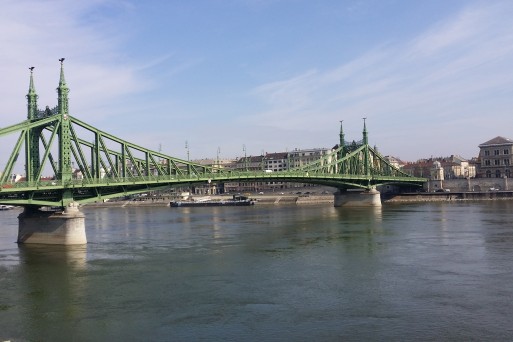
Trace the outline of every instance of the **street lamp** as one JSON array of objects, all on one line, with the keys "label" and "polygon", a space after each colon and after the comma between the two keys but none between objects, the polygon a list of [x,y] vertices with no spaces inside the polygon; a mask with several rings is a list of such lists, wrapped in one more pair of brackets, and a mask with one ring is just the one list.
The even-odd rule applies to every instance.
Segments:
[{"label": "street lamp", "polygon": [[216,167],[219,169],[220,168],[219,163],[220,147],[218,147],[217,150],[217,156]]},{"label": "street lamp", "polygon": [[243,145],[244,159],[244,163],[245,171],[247,171],[247,160],[246,147],[244,143]]},{"label": "street lamp", "polygon": [[261,153],[261,166],[263,172],[265,170],[264,163],[264,150],[262,150]]},{"label": "street lamp", "polygon": [[[185,147],[187,154],[187,160],[189,163],[189,147],[187,139],[185,142]],[[190,177],[191,172],[191,168],[190,164],[187,164],[187,173]]]}]

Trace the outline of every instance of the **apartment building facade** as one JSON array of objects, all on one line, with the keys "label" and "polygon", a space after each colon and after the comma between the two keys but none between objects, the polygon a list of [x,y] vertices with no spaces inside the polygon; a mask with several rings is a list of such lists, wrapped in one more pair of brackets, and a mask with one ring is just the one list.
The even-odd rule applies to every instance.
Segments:
[{"label": "apartment building facade", "polygon": [[508,138],[498,136],[479,145],[480,150],[478,160],[478,172],[477,177],[482,178],[500,178],[505,177],[510,178],[513,174],[513,158],[512,154],[513,150],[513,140]]}]

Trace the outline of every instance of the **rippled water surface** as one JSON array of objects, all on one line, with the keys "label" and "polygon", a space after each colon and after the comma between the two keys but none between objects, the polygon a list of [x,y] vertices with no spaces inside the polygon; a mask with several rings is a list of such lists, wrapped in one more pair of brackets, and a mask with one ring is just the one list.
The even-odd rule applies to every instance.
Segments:
[{"label": "rippled water surface", "polygon": [[177,341],[222,340],[243,341],[454,340],[513,341],[513,201],[449,204],[386,205],[381,208],[350,209],[325,206],[275,206],[192,208],[85,208],[88,243],[85,247],[55,247],[20,246],[16,245],[18,210],[0,212],[0,340],[23,341]]}]

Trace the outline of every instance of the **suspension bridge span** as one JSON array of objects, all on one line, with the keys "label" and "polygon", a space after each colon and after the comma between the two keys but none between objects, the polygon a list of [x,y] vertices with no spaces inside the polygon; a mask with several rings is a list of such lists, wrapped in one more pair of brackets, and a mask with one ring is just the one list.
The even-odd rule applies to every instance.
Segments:
[{"label": "suspension bridge span", "polygon": [[[18,243],[75,244],[86,243],[84,216],[78,207],[82,204],[172,187],[197,184],[232,182],[294,182],[326,185],[340,189],[335,195],[335,205],[382,205],[376,188],[387,183],[402,186],[421,186],[427,179],[410,176],[391,164],[368,144],[368,134],[364,120],[362,141],[349,143],[345,141],[341,124],[338,144],[328,153],[316,160],[303,166],[276,172],[233,170],[224,169],[219,164],[203,165],[148,149],[103,131],[69,114],[68,97],[69,89],[66,83],[62,57],[61,61],[57,106],[41,110],[38,106],[33,74],[34,68],[30,68],[29,90],[27,96],[27,118],[23,122],[0,129],[0,137],[11,134],[18,136],[0,176],[0,204],[23,206],[25,211],[19,216]],[[23,162],[25,175],[21,180],[14,181],[12,175],[15,170],[20,169]],[[42,207],[59,208],[53,211],[41,211]],[[53,177],[44,177],[43,172],[53,172]],[[361,189],[357,193],[351,189]]]}]

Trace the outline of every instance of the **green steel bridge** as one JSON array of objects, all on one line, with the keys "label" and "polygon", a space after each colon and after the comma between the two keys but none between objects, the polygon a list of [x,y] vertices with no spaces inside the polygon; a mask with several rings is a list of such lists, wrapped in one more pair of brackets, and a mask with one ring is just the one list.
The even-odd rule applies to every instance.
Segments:
[{"label": "green steel bridge", "polygon": [[[205,166],[150,150],[100,130],[68,114],[68,88],[64,77],[63,60],[61,58],[60,79],[57,90],[59,103],[53,108],[39,109],[33,78],[33,68],[31,68],[28,96],[28,118],[23,122],[0,129],[0,137],[16,133],[18,137],[0,177],[0,204],[30,207],[65,207],[73,203],[81,204],[172,187],[197,184],[232,182],[296,182],[331,186],[340,189],[373,189],[377,186],[387,184],[422,186],[426,179],[412,177],[392,165],[368,144],[368,135],[364,121],[363,138],[360,142],[346,143],[341,125],[338,144],[327,154],[312,163],[285,171],[276,172],[227,170],[217,165]],[[25,178],[19,181],[12,181],[12,172],[24,162]],[[43,177],[44,170],[54,170],[51,179]]]}]

